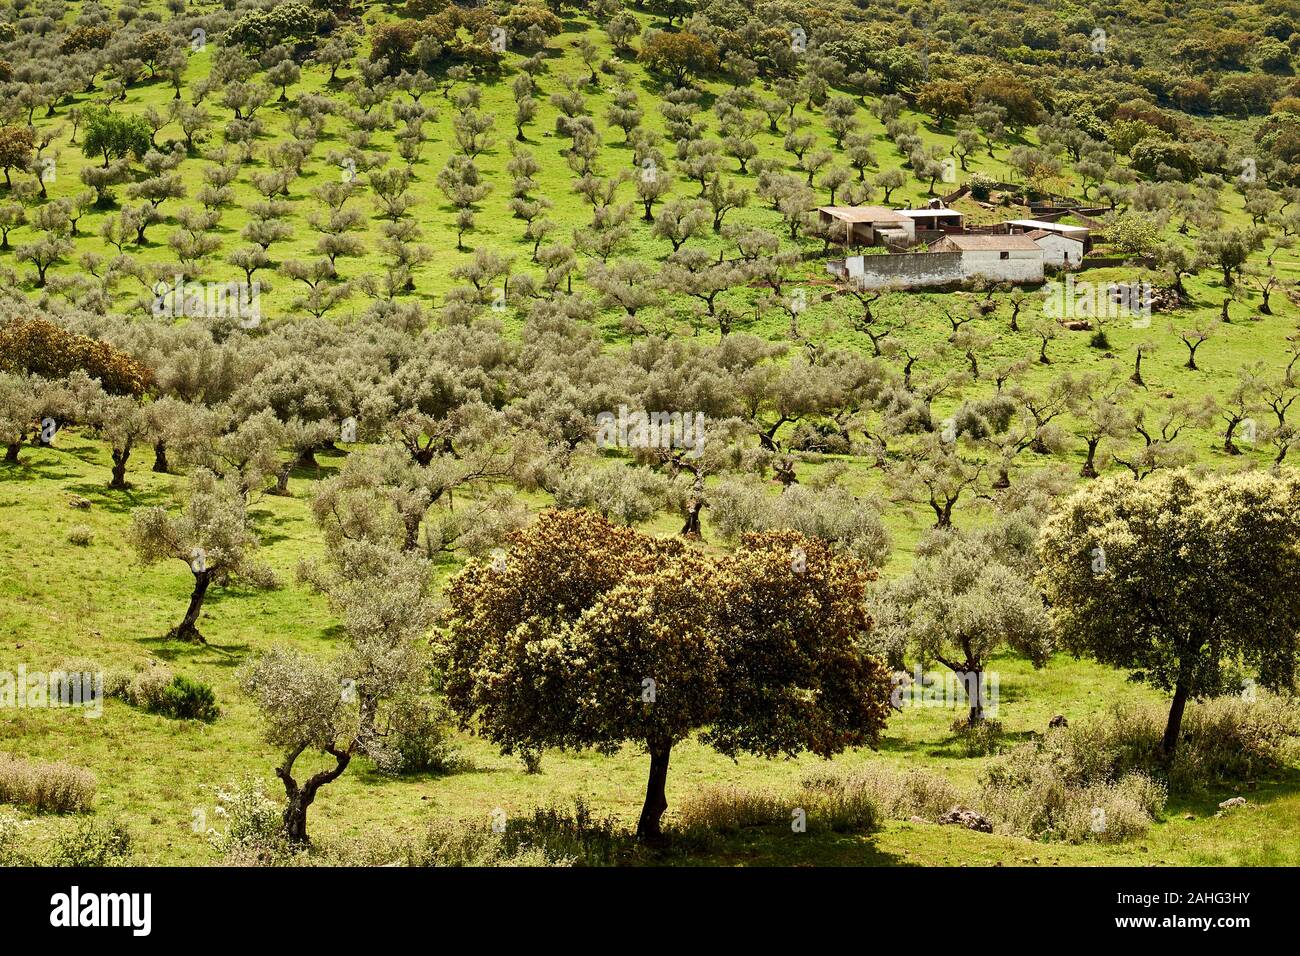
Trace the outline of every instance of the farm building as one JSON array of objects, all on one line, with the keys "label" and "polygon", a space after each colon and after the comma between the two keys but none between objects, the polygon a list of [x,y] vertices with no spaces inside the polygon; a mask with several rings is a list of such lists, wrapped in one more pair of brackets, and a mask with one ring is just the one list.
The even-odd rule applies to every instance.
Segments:
[{"label": "farm building", "polygon": [[909,217],[896,210],[877,206],[825,206],[818,209],[822,224],[829,226],[834,224],[837,237],[844,236],[846,245],[875,245],[879,242],[887,241],[897,244],[909,244],[915,240],[915,226]]},{"label": "farm building", "polygon": [[899,213],[912,221],[917,239],[933,239],[944,233],[962,232],[964,228],[964,214],[957,210],[940,206],[927,208],[898,210]]},{"label": "farm building", "polygon": [[1086,253],[1091,248],[1090,231],[1089,227],[1062,224],[1042,220],[1026,219],[1024,220],[1010,220],[1004,223],[1010,233],[1015,234],[1022,234],[1041,230],[1075,239],[1082,242]]},{"label": "farm building", "polygon": [[909,289],[956,285],[976,278],[1015,283],[1036,283],[1044,280],[1045,251],[1036,242],[1024,236],[998,235],[949,235],[933,244],[929,252],[853,256],[827,263],[828,272],[865,289]]},{"label": "farm building", "polygon": [[1084,242],[1079,238],[1039,229],[1022,234],[1026,237],[1030,238],[1044,250],[1045,264],[1064,269],[1078,269],[1081,265],[1085,250]]},{"label": "farm building", "polygon": [[1045,250],[1031,238],[1023,235],[948,235],[934,243],[930,248],[935,252],[961,252],[963,279],[980,277],[996,281],[1023,283],[1041,282],[1044,278]]}]

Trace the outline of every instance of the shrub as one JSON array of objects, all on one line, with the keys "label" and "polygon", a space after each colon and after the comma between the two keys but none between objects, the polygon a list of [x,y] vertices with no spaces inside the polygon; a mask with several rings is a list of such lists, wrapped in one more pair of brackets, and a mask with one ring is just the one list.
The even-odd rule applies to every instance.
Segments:
[{"label": "shrub", "polygon": [[968,181],[971,194],[977,200],[987,202],[996,181],[986,174],[977,172],[972,175]]},{"label": "shrub", "polygon": [[982,781],[981,809],[994,822],[996,833],[1011,833],[1035,839],[1076,843],[1089,842],[1120,842],[1142,835],[1164,808],[1166,796],[1164,786],[1143,773],[1132,772],[1113,782],[1103,780],[1087,785],[1067,784],[1052,761],[1015,760],[990,770]]},{"label": "shrub", "polygon": [[957,734],[968,757],[979,757],[998,753],[1002,750],[1003,726],[999,720],[984,719],[971,724],[968,718],[961,718],[954,723],[952,728]]},{"label": "shrub", "polygon": [[158,713],[174,719],[192,719],[208,722],[214,721],[219,714],[214,691],[209,685],[200,681],[180,675],[175,675],[163,689]]},{"label": "shrub", "polygon": [[1228,696],[1189,705],[1184,717],[1180,739],[1173,763],[1167,769],[1162,767],[1159,746],[1166,718],[1161,707],[1115,709],[1108,724],[1107,744],[1114,753],[1114,764],[1119,773],[1130,769],[1161,771],[1172,793],[1194,793],[1214,786],[1237,784],[1283,768],[1300,756],[1300,707],[1294,701],[1269,694],[1261,694],[1254,701]]},{"label": "shrub", "polygon": [[0,369],[11,371],[25,371],[49,379],[62,378],[79,369],[100,380],[102,387],[111,394],[140,396],[153,385],[153,372],[137,359],[108,343],[65,329],[43,318],[24,318],[12,320],[0,327]]},{"label": "shrub", "polygon": [[174,719],[195,719],[210,723],[220,715],[213,689],[204,682],[173,673],[165,667],[152,667],[132,672],[111,672],[105,683],[105,692],[107,696],[119,699],[148,712]]},{"label": "shrub", "polygon": [[572,811],[557,807],[536,808],[530,814],[506,820],[504,832],[494,832],[490,824],[441,821],[430,826],[419,838],[402,849],[403,862],[412,866],[460,867],[465,866],[609,866],[627,862],[640,851],[632,835],[623,829],[610,817],[596,819],[583,799],[577,797]]},{"label": "shrub", "polygon": [[67,536],[68,542],[79,547],[84,547],[89,545],[93,542],[94,536],[93,530],[87,526],[82,524],[78,524],[69,529]]},{"label": "shrub", "polygon": [[57,835],[45,865],[72,867],[110,867],[124,864],[131,852],[133,842],[129,831],[117,821],[83,820],[71,830]]},{"label": "shrub", "polygon": [[[1163,716],[1154,708],[1136,738],[1127,711],[1118,711],[1110,719],[1082,723],[1066,728],[1058,728],[1005,754],[987,767],[980,780],[980,801],[983,812],[994,821],[997,830],[1043,840],[1116,842],[1140,835],[1165,808],[1167,786],[1152,776],[1163,728]],[[1143,759],[1133,760],[1132,740],[1143,739]]]},{"label": "shrub", "polygon": [[0,814],[0,867],[14,867],[30,865],[31,861],[21,846],[22,828],[22,821],[16,816],[12,814]]},{"label": "shrub", "polygon": [[11,804],[26,807],[37,813],[88,812],[93,804],[96,788],[96,779],[90,771],[61,762],[46,764],[29,762],[12,755],[0,753],[0,804]]},{"label": "shrub", "polygon": [[445,704],[440,700],[407,699],[396,703],[390,716],[389,744],[395,757],[393,763],[380,766],[381,771],[394,774],[450,773],[457,763],[456,750],[449,740],[450,719]]},{"label": "shrub", "polygon": [[688,835],[731,834],[747,828],[768,826],[788,819],[794,804],[769,792],[748,790],[733,786],[717,786],[703,789],[685,800],[675,814],[675,828]]},{"label": "shrub", "polygon": [[806,778],[798,793],[791,796],[730,786],[706,788],[686,800],[676,815],[675,830],[688,840],[707,840],[709,836],[733,834],[748,828],[773,826],[790,827],[795,809],[804,810],[807,832],[865,833],[877,828],[882,815],[873,794],[864,788],[846,785],[846,779],[832,775],[814,775]]},{"label": "shrub", "polygon": [[282,808],[267,796],[263,783],[253,777],[246,777],[230,789],[217,789],[216,816],[226,823],[223,831],[209,826],[207,833],[208,844],[221,855],[225,864],[238,866],[257,866],[285,865],[296,861],[284,832]]},{"label": "shrub", "polygon": [[802,786],[808,790],[843,790],[862,794],[872,802],[884,818],[905,819],[916,816],[934,820],[955,805],[963,802],[963,796],[951,782],[937,774],[921,770],[899,772],[875,763],[868,763],[847,771],[832,767],[812,771],[803,777]]},{"label": "shrub", "polygon": [[525,866],[548,867],[573,865],[571,860],[551,860],[539,847],[531,847],[512,854],[508,851],[502,835],[493,833],[488,825],[440,822],[431,825],[417,842],[406,849],[404,859],[406,865],[424,867],[508,867]]}]

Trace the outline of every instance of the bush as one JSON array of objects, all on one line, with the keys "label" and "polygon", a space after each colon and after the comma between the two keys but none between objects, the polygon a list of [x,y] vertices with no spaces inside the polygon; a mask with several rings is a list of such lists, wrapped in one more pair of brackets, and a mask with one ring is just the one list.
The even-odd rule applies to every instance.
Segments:
[{"label": "bush", "polygon": [[997,833],[1011,833],[1035,839],[1073,843],[1092,842],[1120,842],[1142,835],[1164,808],[1167,793],[1162,785],[1143,773],[1132,772],[1113,782],[1104,780],[1086,785],[1067,784],[1051,760],[1027,760],[1013,755],[1003,764],[989,770],[982,781],[980,802],[983,813],[993,821]]},{"label": "bush", "polygon": [[174,719],[192,719],[208,722],[214,721],[219,714],[214,691],[206,683],[180,675],[175,675],[169,683],[163,688],[158,713]]},{"label": "bush", "polygon": [[31,865],[31,861],[21,847],[22,827],[22,822],[17,816],[10,814],[0,814],[0,867],[14,867]]},{"label": "bush", "polygon": [[556,867],[575,866],[609,866],[627,862],[641,851],[631,834],[623,829],[610,817],[596,819],[583,799],[576,798],[573,811],[557,807],[537,808],[528,815],[506,820],[504,832],[494,832],[490,824],[441,821],[432,825],[415,841],[402,848],[402,861],[411,866],[448,867],[478,866],[499,867],[530,866]]},{"label": "bush", "polygon": [[674,828],[689,836],[700,835],[733,834],[743,829],[767,826],[789,820],[791,811],[795,804],[766,791],[754,791],[732,786],[717,786],[703,789],[687,798],[674,814]]},{"label": "bush", "polygon": [[961,718],[953,724],[952,728],[958,735],[968,757],[980,757],[1002,752],[1003,726],[999,720],[984,719],[971,724],[968,718]]},{"label": "bush", "polygon": [[674,818],[674,831],[690,841],[706,841],[711,836],[733,834],[749,828],[773,826],[791,827],[794,810],[804,810],[807,832],[864,833],[877,829],[882,814],[873,794],[864,788],[850,785],[846,778],[826,774],[807,777],[795,795],[785,796],[765,791],[753,791],[731,786],[706,788],[687,799]]},{"label": "bush", "polygon": [[976,200],[988,202],[995,180],[986,174],[977,172],[972,175],[968,181],[971,194]]},{"label": "bush", "polygon": [[440,822],[432,825],[426,830],[418,842],[407,847],[404,856],[405,865],[423,867],[514,867],[519,866],[542,867],[571,866],[572,860],[556,860],[549,858],[541,848],[531,847],[512,853],[508,850],[502,835],[493,833],[488,825]]},{"label": "bush", "polygon": [[1159,748],[1168,714],[1162,707],[1116,709],[1111,715],[1105,745],[1113,752],[1116,771],[1141,770],[1160,772],[1173,793],[1196,793],[1215,786],[1239,784],[1279,770],[1300,757],[1300,708],[1295,701],[1261,693],[1255,701],[1229,696],[1192,704],[1186,710],[1174,762],[1165,770]]},{"label": "bush", "polygon": [[93,530],[86,525],[78,524],[69,529],[67,537],[68,542],[79,547],[84,547],[89,545],[93,542],[94,534]]},{"label": "bush", "polygon": [[[1117,711],[1111,718],[1051,730],[1043,737],[1016,748],[986,767],[980,783],[980,801],[984,814],[994,821],[996,830],[1043,840],[1117,842],[1140,835],[1163,810],[1167,797],[1166,785],[1151,775],[1158,763],[1149,759],[1156,750],[1135,761],[1131,742],[1144,736],[1131,732],[1136,725],[1128,718],[1129,711]],[[1154,731],[1157,750],[1160,731]]]},{"label": "bush", "polygon": [[875,763],[868,763],[848,771],[836,768],[812,771],[803,778],[802,785],[807,790],[829,790],[840,789],[865,795],[885,818],[904,819],[917,816],[936,821],[947,810],[963,801],[962,795],[952,783],[940,775],[922,770],[899,772]]},{"label": "bush", "polygon": [[204,682],[173,673],[165,667],[153,667],[133,672],[111,672],[105,683],[105,692],[107,696],[123,700],[135,707],[173,719],[194,719],[206,722],[214,721],[220,714],[213,689]]},{"label": "bush", "polygon": [[11,755],[0,753],[0,803],[22,806],[38,813],[88,812],[93,804],[96,788],[96,779],[90,771],[61,762],[47,764],[33,763]]},{"label": "bush", "polygon": [[289,845],[283,829],[283,815],[281,806],[267,796],[263,783],[249,776],[228,789],[217,789],[216,816],[226,823],[223,831],[209,826],[207,833],[208,844],[221,855],[225,864],[238,866],[260,866],[283,865],[295,862],[296,855]]},{"label": "bush", "polygon": [[123,865],[131,853],[132,839],[128,830],[117,821],[105,821],[85,820],[69,831],[60,834],[56,837],[46,864],[50,866],[79,867],[106,867]]},{"label": "bush", "polygon": [[389,741],[394,761],[380,765],[381,771],[392,774],[449,773],[457,766],[456,750],[449,740],[450,719],[445,704],[440,700],[407,699],[396,703],[390,715],[391,719]]}]

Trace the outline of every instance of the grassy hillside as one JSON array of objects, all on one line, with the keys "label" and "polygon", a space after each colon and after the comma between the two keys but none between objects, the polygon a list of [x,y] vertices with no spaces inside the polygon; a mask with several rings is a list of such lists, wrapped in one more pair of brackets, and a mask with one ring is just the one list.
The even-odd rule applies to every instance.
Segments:
[{"label": "grassy hillside", "polygon": [[[203,85],[247,55],[254,83],[266,70],[225,35],[237,17],[269,5],[138,3],[130,33],[155,20],[185,54],[175,80],[143,70],[117,94],[111,66],[100,64],[86,88],[55,89],[30,51],[84,22],[116,23],[89,2],[51,5],[39,30],[15,4],[0,20],[22,27],[0,37],[5,129],[28,129],[40,148],[0,194],[24,216],[0,251],[1,321],[39,312],[129,349],[152,323],[153,285],[185,269],[191,282],[240,282],[245,274],[231,259],[262,195],[257,180],[285,167],[283,148],[299,139],[297,107],[317,96],[335,102],[298,173],[278,196],[287,228],[259,272],[261,323],[249,330],[213,334],[282,357],[314,337],[304,284],[285,264],[316,260],[322,186],[349,180],[347,157],[367,153],[403,169],[396,103],[410,108],[412,95],[387,86],[367,137],[364,80],[396,81],[368,63],[371,40],[382,26],[425,21],[408,5],[339,5],[334,35],[354,36],[358,51],[335,74],[305,54],[327,42],[323,34],[293,53],[302,75],[267,97],[216,224],[198,231],[217,242],[187,268],[167,239],[185,234],[182,209],[198,214],[205,175],[237,154],[223,91]],[[119,819],[134,833],[140,863],[193,865],[219,859],[192,826],[196,809],[212,814],[216,790],[253,775],[277,792],[271,772],[279,757],[236,679],[238,666],[281,643],[325,658],[343,645],[343,625],[325,597],[295,577],[301,561],[327,558],[331,549],[309,507],[313,491],[367,443],[338,442],[292,470],[287,496],[255,496],[247,513],[280,587],[220,586],[207,598],[200,645],[171,638],[193,581],[176,560],[142,568],[126,539],[133,509],[176,504],[189,467],[151,473],[147,442],[136,446],[125,489],[107,489],[112,446],[83,421],[60,430],[53,448],[23,443],[20,465],[0,464],[0,668],[52,669],[76,660],[115,670],[157,662],[212,685],[223,713],[213,724],[170,720],[111,699],[98,720],[61,710],[0,710],[0,749],[32,760],[67,761],[98,776],[97,817]],[[528,149],[538,162],[532,194],[550,200],[551,244],[568,244],[592,222],[551,97],[573,78],[600,135],[593,174],[616,184],[609,207],[632,203],[627,236],[606,259],[580,251],[564,288],[585,296],[606,352],[623,362],[655,338],[714,348],[721,332],[688,294],[657,284],[655,301],[630,316],[590,281],[605,264],[644,263],[643,286],[673,261],[673,246],[640,216],[634,148],[606,117],[620,92],[635,94],[644,131],[660,134],[672,187],[655,207],[704,192],[678,159],[663,109],[670,84],[636,55],[656,29],[686,30],[691,4],[635,3],[633,39],[618,49],[607,30],[614,9],[557,3],[560,31],[546,41],[536,78],[538,111],[517,140],[513,120],[526,53],[509,48],[495,68],[459,73],[445,57],[431,70],[423,144],[409,163],[411,244],[426,250],[393,300],[414,307],[427,330],[500,321],[505,342],[528,346],[530,309],[561,294],[479,299],[463,323],[447,307],[467,290],[457,271],[494,252],[541,284],[545,273],[510,206],[512,147]],[[903,94],[898,120],[915,124],[920,150],[953,156],[962,126],[921,110],[916,91],[932,78],[977,83],[985,70],[1024,70],[1046,120],[1056,100],[1079,115],[1093,81],[1099,110],[1139,93],[1182,124],[1176,142],[1214,141],[1224,148],[1219,166],[1191,179],[1216,203],[1181,233],[1180,182],[1143,199],[1153,181],[1120,149],[1112,183],[1132,187],[1119,205],[1157,221],[1160,239],[1192,248],[1206,236],[1252,226],[1251,194],[1232,177],[1234,159],[1256,150],[1262,112],[1176,107],[1141,68],[1187,71],[1190,53],[1171,53],[1188,31],[1154,3],[1107,12],[1113,49],[1105,63],[1080,63],[1089,32],[1076,10],[1030,3],[1008,9],[1065,38],[1030,46],[973,4],[933,9],[934,30],[919,5],[855,9],[852,29],[903,42],[906,56],[925,55],[925,78],[901,79],[872,61],[870,90],[834,71],[829,97],[849,97],[874,159],[864,170],[863,202],[884,203],[878,176],[903,171],[888,205],[921,205],[933,196],[880,117],[882,100]],[[917,380],[954,380],[932,403],[934,425],[999,392],[994,369],[1026,359],[1015,385],[1041,394],[1066,377],[1131,369],[1141,345],[1144,384],[1127,402],[1154,422],[1175,403],[1227,402],[1246,366],[1293,395],[1288,349],[1300,318],[1300,254],[1283,247],[1267,262],[1277,227],[1246,266],[1277,279],[1266,313],[1258,286],[1240,276],[1230,290],[1211,262],[1183,276],[1186,301],[1141,327],[1125,318],[1106,324],[1107,344],[1057,325],[1044,345],[1042,297],[1004,287],[937,292],[888,291],[871,305],[876,325],[899,326],[881,359],[896,378],[912,354]],[[767,865],[1300,865],[1300,769],[1292,764],[1261,778],[1221,783],[1193,796],[1177,794],[1147,834],[1123,843],[1060,844],[893,819],[872,835],[793,835],[780,823],[728,836],[706,851],[662,862]],[[819,96],[797,93],[773,132],[761,100],[787,95],[777,74],[745,81],[715,67],[692,77],[707,138],[725,133],[715,106],[735,88],[749,88],[756,153],[745,172],[725,151],[710,178],[748,192],[717,232],[706,225],[686,242],[715,260],[736,259],[742,230],[766,230],[781,240],[780,295],[752,274],[719,294],[717,308],[736,317],[731,332],[787,346],[774,365],[801,354],[873,356],[858,302],[833,284],[825,263],[836,251],[762,197],[757,169],[804,179],[807,172],[783,143],[793,127],[847,169]],[[646,755],[629,745],[616,755],[548,751],[539,776],[477,736],[456,732],[461,765],[450,775],[385,776],[363,759],[324,791],[312,810],[313,834],[326,841],[413,836],[433,820],[485,822],[498,806],[511,815],[576,798],[632,827],[645,786]],[[204,98],[211,119],[188,152],[175,117],[152,131],[159,153],[179,149],[175,185],[141,243],[127,235],[120,250],[102,233],[138,203],[130,187],[146,180],[144,157],[132,156],[110,202],[83,204],[83,173],[104,161],[83,151],[87,118],[103,105],[122,117],[166,116],[179,88],[182,103]],[[1073,724],[1103,718],[1115,704],[1164,705],[1163,695],[1111,668],[1058,653],[1040,670],[1010,652],[997,655],[1003,749],[1032,739],[1059,713]],[[858,431],[843,454],[793,448],[794,421],[776,435],[807,487],[829,480],[878,505],[892,543],[881,577],[905,575],[935,516],[925,504],[903,499]],[[879,750],[851,749],[833,764],[933,770],[970,794],[994,756],[967,754],[954,709],[907,708],[891,717]],[[321,287],[348,292],[318,317],[339,341],[362,343],[393,257],[385,251],[383,206],[364,171],[356,180],[358,254],[341,256]],[[791,793],[818,758],[730,760],[692,741],[673,751],[669,820],[688,795],[713,784]],[[474,159],[488,191],[463,237],[437,176],[459,152],[453,122],[462,96],[493,121],[490,144]],[[1194,470],[1268,469],[1278,453],[1266,440],[1273,413],[1256,400],[1260,439],[1227,454],[1219,412],[1182,430],[1177,445]],[[1025,122],[973,150],[942,194],[978,177],[1032,187],[1013,162],[1016,149],[1045,148],[1042,125]],[[1086,454],[1083,420],[1068,411],[1060,449],[1020,454],[1008,470],[1015,493],[1051,470],[1075,486]],[[984,445],[971,452],[990,472],[961,502],[954,521],[964,530],[996,521],[1006,498],[989,485],[997,455]],[[1247,5],[1183,18],[1261,33],[1283,5]],[[1078,281],[1172,283],[1174,276],[1138,260],[1077,273]],[[982,300],[990,303],[969,326],[988,340],[976,348],[981,376],[956,379],[969,363],[945,315],[965,316]],[[1021,197],[998,189],[1001,202],[955,201],[973,224],[1029,216]],[[26,834],[43,845],[77,825],[77,818],[23,813]],[[1103,442],[1097,467],[1110,474],[1141,440],[1134,428]],[[1287,171],[1270,168],[1270,228],[1296,198]],[[1062,162],[1049,191],[1081,198],[1086,184],[1071,162]],[[25,252],[47,238],[63,245],[43,281]],[[673,536],[682,519],[662,502],[640,529]],[[39,219],[61,199],[80,212],[74,232]],[[1181,333],[1204,324],[1212,329],[1191,370]],[[433,557],[439,587],[468,557],[452,549]],[[554,499],[533,485],[516,496],[535,513]],[[810,208],[831,201],[820,169],[811,178]],[[825,16],[804,10],[817,54]],[[809,306],[793,321],[781,304],[802,293]],[[1217,803],[1242,793],[1247,807],[1218,815]],[[474,501],[505,485],[483,482],[464,495]],[[190,25],[206,24],[212,36],[190,47]],[[1277,99],[1289,93],[1290,73],[1273,73]],[[705,547],[724,546],[704,512]],[[83,525],[93,538],[81,547],[68,538]],[[303,771],[327,767],[314,753]]]}]

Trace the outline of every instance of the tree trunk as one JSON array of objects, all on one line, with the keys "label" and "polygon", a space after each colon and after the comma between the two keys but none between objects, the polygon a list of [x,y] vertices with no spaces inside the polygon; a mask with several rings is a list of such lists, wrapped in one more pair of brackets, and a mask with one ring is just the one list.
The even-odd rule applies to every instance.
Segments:
[{"label": "tree trunk", "polygon": [[275,487],[273,493],[278,496],[289,496],[288,482],[293,468],[293,461],[291,460],[282,464],[277,473],[277,478]]},{"label": "tree trunk", "polygon": [[651,764],[645,800],[636,833],[638,839],[644,842],[656,842],[663,836],[660,825],[662,817],[668,806],[666,798],[665,788],[671,750],[671,745],[659,747],[652,747],[650,751]]},{"label": "tree trunk", "polygon": [[419,546],[419,532],[422,516],[417,514],[413,520],[409,518],[404,519],[405,533],[402,551],[413,551]]},{"label": "tree trunk", "polygon": [[124,489],[128,487],[125,478],[125,473],[131,450],[129,443],[124,449],[113,449],[111,454],[113,463],[111,471],[110,489]]},{"label": "tree trunk", "polygon": [[299,846],[310,843],[307,831],[307,812],[321,786],[333,781],[344,772],[350,762],[351,756],[350,750],[339,750],[329,747],[326,751],[336,758],[335,768],[314,774],[300,787],[292,777],[292,766],[302,748],[288,755],[284,764],[274,771],[284,784],[287,800],[282,817],[284,831],[290,843]]},{"label": "tree trunk", "polygon": [[982,683],[982,669],[971,667],[966,670],[962,676],[965,680],[970,708],[968,718],[968,724],[972,726],[984,720],[984,705]]},{"label": "tree trunk", "polygon": [[1187,700],[1189,696],[1189,689],[1184,681],[1180,680],[1176,686],[1161,747],[1162,752],[1167,760],[1171,760],[1174,755],[1180,733],[1182,720]]},{"label": "tree trunk", "polygon": [[685,521],[680,534],[686,538],[698,539],[702,536],[701,511],[705,505],[702,476],[697,476],[693,484],[692,493],[687,503]]},{"label": "tree trunk", "polygon": [[153,466],[152,471],[156,473],[170,473],[170,467],[167,456],[167,451],[165,443],[161,442],[157,442],[154,447],[155,459]]},{"label": "tree trunk", "polygon": [[210,580],[211,574],[210,570],[194,572],[195,584],[185,618],[176,630],[176,637],[183,640],[196,640],[201,643],[205,641],[196,626]]},{"label": "tree trunk", "polygon": [[1095,466],[1095,456],[1099,444],[1100,438],[1089,438],[1087,441],[1087,457],[1080,473],[1081,477],[1088,478],[1098,478],[1098,473]]}]

